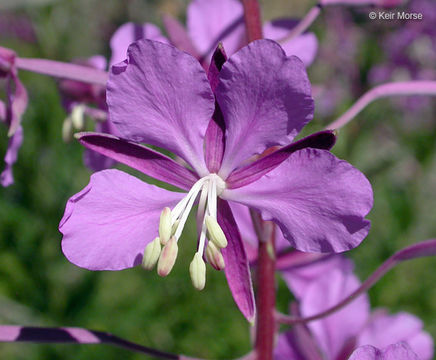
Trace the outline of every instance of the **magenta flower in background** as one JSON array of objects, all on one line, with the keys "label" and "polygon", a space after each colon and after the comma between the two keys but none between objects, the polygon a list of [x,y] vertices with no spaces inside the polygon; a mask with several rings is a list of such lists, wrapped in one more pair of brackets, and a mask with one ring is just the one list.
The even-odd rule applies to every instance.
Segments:
[{"label": "magenta flower in background", "polygon": [[[334,134],[322,131],[294,143],[290,142],[313,116],[313,101],[310,95],[310,85],[302,62],[296,57],[288,57],[277,43],[270,40],[259,40],[246,46],[224,63],[225,55],[219,47],[207,75],[197,60],[189,55],[161,42],[142,40],[130,45],[127,60],[112,67],[107,92],[109,115],[123,139],[108,135],[84,133],[78,139],[87,147],[188,192],[173,192],[147,184],[121,171],[107,170],[95,173],[87,187],[69,200],[59,229],[63,234],[62,249],[67,258],[76,265],[93,270],[120,270],[141,264],[150,268],[159,258],[158,273],[167,276],[177,256],[177,245],[189,213],[198,199],[197,223],[199,231],[198,249],[190,268],[194,287],[203,288],[205,279],[204,252],[214,268],[225,269],[230,289],[242,313],[251,321],[255,311],[248,262],[240,236],[229,202],[245,205],[261,213],[264,219],[275,221],[290,244],[298,250],[320,252],[341,252],[357,246],[368,233],[370,224],[364,217],[372,206],[372,189],[364,175],[344,161],[338,159],[328,151],[334,142]],[[165,156],[138,143],[149,144],[164,148],[183,159],[189,166],[184,167]],[[250,158],[272,146],[281,146],[278,150],[254,162],[249,162]]]},{"label": "magenta flower in background", "polygon": [[[382,354],[382,351],[369,349],[385,349],[386,354],[390,354],[392,350],[391,344],[404,343],[423,360],[430,360],[433,355],[433,341],[429,334],[422,329],[423,325],[420,319],[410,314],[403,312],[391,316],[385,310],[379,309],[370,314],[369,307],[369,300],[367,294],[362,294],[353,302],[331,315],[308,323],[306,343],[309,341],[315,344],[319,358],[335,360],[347,359],[353,353],[352,359],[365,359],[362,354],[371,353]],[[291,269],[283,274],[291,290],[299,299],[301,316],[306,317],[319,313],[340,302],[360,286],[360,282],[352,271],[352,262],[336,254],[334,262],[325,263],[321,266],[318,262],[295,269]],[[299,327],[304,325],[297,325],[294,329],[279,336],[275,359],[299,358],[305,354],[305,342],[295,342]],[[311,275],[302,293],[301,282],[295,282],[295,278],[301,279],[302,272]],[[388,357],[370,357],[367,359],[392,359]],[[363,350],[352,351],[362,346]],[[288,357],[293,353],[295,357]]]},{"label": "magenta flower in background", "polygon": [[363,346],[356,349],[350,357],[349,360],[420,360],[417,354],[412,350],[408,344],[403,342],[400,342],[395,344],[390,345],[384,349],[381,350],[377,348],[370,345]]},{"label": "magenta flower in background", "polygon": [[[230,55],[235,53],[238,49],[247,44],[245,28],[243,21],[243,7],[240,1],[236,0],[193,0],[189,5],[187,11],[187,33],[194,49],[196,50],[200,57],[208,62],[219,42],[222,42],[226,51]],[[306,33],[290,40],[284,41],[281,45],[288,56],[294,55],[300,58],[306,66],[309,66],[314,60],[317,49],[317,41],[316,36],[312,33]],[[264,24],[263,29],[264,38],[278,41],[285,38],[297,24],[299,21],[288,19],[278,19]]]},{"label": "magenta flower in background", "polygon": [[[65,79],[60,81],[59,85],[60,93],[62,97],[62,103],[68,114],[67,118],[64,121],[62,133],[65,142],[71,139],[74,129],[81,131],[85,130],[85,115],[93,119],[96,132],[107,133],[117,135],[115,128],[107,116],[107,107],[105,97],[105,88],[100,85],[94,85],[72,80]],[[92,151],[86,149],[84,153],[84,162],[86,166],[92,170],[97,171],[111,167],[116,163],[111,159],[106,157]],[[102,56],[97,55],[85,60],[77,60],[74,62],[84,66],[87,66],[101,70],[105,70],[107,66],[106,59]]]},{"label": "magenta flower in background", "polygon": [[[60,83],[60,89],[63,100],[63,104],[69,116],[65,119],[63,130],[64,140],[68,140],[71,136],[73,129],[84,130],[84,116],[86,115],[95,121],[95,132],[119,135],[116,129],[109,119],[107,115],[106,95],[105,88],[100,85],[96,85],[70,80],[62,80]],[[136,25],[132,23],[126,23],[117,29],[111,39],[110,44],[112,55],[109,63],[109,67],[124,60],[126,57],[128,46],[135,41],[141,39],[146,38],[167,43],[166,38],[162,36],[159,29],[152,24]],[[84,162],[87,167],[94,171],[98,171],[112,167],[116,161],[93,151],[86,150],[84,154]],[[75,62],[101,70],[107,69],[108,64],[105,58],[100,55],[96,55],[86,60],[79,60]],[[95,111],[93,107],[88,107],[90,105],[101,111]]]},{"label": "magenta flower in background", "polygon": [[10,186],[13,182],[12,166],[17,160],[18,151],[21,146],[23,138],[23,133],[21,125],[22,116],[27,106],[28,100],[27,91],[19,79],[17,69],[15,65],[15,53],[7,48],[0,47],[0,79],[6,79],[6,102],[0,101],[0,122],[4,122],[8,129],[9,140],[6,154],[4,159],[5,167],[0,175],[0,182],[2,186]]},{"label": "magenta flower in background", "polygon": [[[207,66],[218,43],[222,42],[227,54],[233,54],[247,43],[245,28],[243,21],[243,6],[238,0],[195,0],[190,2],[187,9],[187,24],[186,29],[174,19],[167,15],[164,16],[164,24],[167,32],[168,38],[163,35],[157,26],[149,23],[138,25],[127,23],[121,26],[113,35],[111,41],[111,47],[112,55],[110,63],[112,65],[122,61],[126,58],[127,47],[133,42],[140,39],[146,39],[169,43],[191,54]],[[292,39],[284,40],[281,45],[288,56],[294,55],[300,58],[306,66],[310,65],[315,57],[318,44],[316,36],[312,33],[306,33]],[[297,24],[298,20],[288,19],[279,19],[263,24],[264,38],[278,41],[285,38]]]},{"label": "magenta flower in background", "polygon": [[[430,80],[436,80],[436,69],[434,65],[436,61],[436,29],[434,25],[436,20],[436,3],[432,0],[410,0],[407,4],[407,11],[413,13],[419,13],[423,14],[423,19],[418,21],[409,20],[407,21],[397,21],[396,26],[393,31],[391,23],[389,29],[384,36],[380,38],[380,46],[383,51],[385,60],[372,68],[369,74],[369,81],[373,84],[378,84],[391,81]],[[420,110],[422,112],[431,109],[431,100],[425,97],[414,96],[401,99],[393,99],[396,105],[400,106],[406,113],[411,115],[409,120],[405,123],[410,126],[415,126],[421,122],[418,119],[423,116],[417,116],[416,112]],[[431,115],[425,117],[431,118]]]}]

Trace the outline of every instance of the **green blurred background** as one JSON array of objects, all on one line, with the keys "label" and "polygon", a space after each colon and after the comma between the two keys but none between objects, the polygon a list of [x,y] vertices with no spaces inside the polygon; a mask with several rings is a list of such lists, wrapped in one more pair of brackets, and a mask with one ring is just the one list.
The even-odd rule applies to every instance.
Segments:
[{"label": "green blurred background", "polygon": [[[75,267],[66,260],[60,250],[61,237],[57,229],[67,199],[88,183],[90,173],[82,163],[83,148],[77,143],[64,144],[61,137],[61,127],[66,114],[61,105],[56,83],[53,79],[21,71],[20,76],[30,94],[30,104],[24,117],[25,140],[14,170],[15,184],[8,188],[0,188],[0,323],[55,326],[77,326],[106,331],[151,347],[199,357],[226,359],[243,355],[250,350],[250,328],[233,303],[223,274],[208,270],[206,289],[201,292],[195,291],[190,282],[188,268],[195,244],[184,241],[175,269],[165,280],[138,268],[117,272],[91,272]],[[349,253],[356,262],[356,270],[361,279],[365,278],[386,258],[405,245],[430,238],[436,234],[435,208],[436,204],[436,136],[435,105],[412,114],[403,112],[394,102],[384,99],[372,104],[339,133],[339,140],[333,151],[336,155],[349,161],[367,175],[374,187],[375,205],[369,217],[372,221],[372,231],[362,245]],[[20,56],[48,58],[65,61],[100,54],[109,55],[108,40],[117,27],[127,21],[161,23],[161,15],[168,12],[184,21],[187,1],[167,0],[162,1],[128,0],[0,0],[0,45],[15,49]],[[317,84],[335,79],[344,87],[344,95],[329,115],[319,112],[304,134],[318,130],[344,112],[368,86],[367,75],[370,68],[382,60],[384,55],[377,40],[381,32],[393,29],[367,22],[364,11],[345,9],[344,13],[355,21],[357,49],[348,56],[349,64],[356,69],[358,76],[351,85],[339,64],[333,65],[323,58],[328,49],[328,38],[334,36],[328,22],[329,16],[336,16],[338,9],[325,11],[313,28],[321,43],[320,56],[308,70],[312,83]],[[408,311],[423,319],[427,331],[436,337],[436,272],[436,259],[421,259],[400,266],[383,278],[370,292],[372,307],[387,307],[393,312]],[[0,358],[5,359],[140,359],[144,356],[102,345],[62,345],[0,344]],[[262,3],[264,20],[286,16],[295,17],[303,15],[314,2],[304,0],[282,1],[266,1]],[[285,312],[291,296],[280,281],[278,307]],[[4,154],[7,141],[5,127],[0,127],[0,154]],[[30,26],[29,34],[23,35],[24,26]],[[191,221],[188,231],[194,234],[194,226]]]}]

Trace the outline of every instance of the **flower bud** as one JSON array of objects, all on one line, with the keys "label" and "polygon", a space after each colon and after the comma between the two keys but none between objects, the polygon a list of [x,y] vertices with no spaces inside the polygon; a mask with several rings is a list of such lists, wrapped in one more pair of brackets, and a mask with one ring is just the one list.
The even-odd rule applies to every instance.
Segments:
[{"label": "flower bud", "polygon": [[153,241],[146,246],[143,257],[142,263],[142,267],[146,269],[146,270],[150,270],[154,267],[158,260],[161,252],[161,247],[160,240],[157,236]]},{"label": "flower bud", "polygon": [[189,268],[191,278],[193,286],[198,290],[202,290],[205,286],[206,278],[206,266],[203,260],[201,255],[197,252],[194,256]]},{"label": "flower bud", "polygon": [[84,113],[85,109],[84,105],[77,105],[72,108],[71,115],[70,115],[74,128],[78,129],[80,130],[84,128]]},{"label": "flower bud", "polygon": [[209,264],[214,268],[219,271],[224,270],[225,266],[225,262],[223,256],[220,251],[212,241],[209,241],[207,246],[206,249],[206,258]]},{"label": "flower bud", "polygon": [[175,263],[177,257],[178,251],[178,247],[177,242],[175,237],[171,237],[170,239],[164,247],[160,255],[158,262],[157,271],[159,275],[163,277],[168,275],[172,269]]},{"label": "flower bud", "polygon": [[159,231],[159,237],[162,244],[163,245],[167,244],[168,241],[172,235],[171,216],[171,210],[169,207],[165,207],[162,211],[160,216]]},{"label": "flower bud", "polygon": [[227,240],[223,231],[216,220],[212,217],[211,216],[207,216],[205,220],[206,222],[207,229],[209,233],[210,237],[210,240],[213,241],[216,246],[220,248],[225,248],[227,245]]}]

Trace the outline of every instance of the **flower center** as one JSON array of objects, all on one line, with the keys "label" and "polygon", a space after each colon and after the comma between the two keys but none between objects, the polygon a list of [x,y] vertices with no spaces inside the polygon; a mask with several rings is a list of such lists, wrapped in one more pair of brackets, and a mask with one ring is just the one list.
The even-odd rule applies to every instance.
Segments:
[{"label": "flower center", "polygon": [[189,215],[198,197],[197,225],[199,237],[197,251],[190,265],[190,274],[194,287],[200,290],[205,287],[206,270],[203,256],[205,253],[207,261],[216,269],[223,270],[225,265],[220,249],[227,246],[227,240],[217,220],[217,198],[224,190],[227,184],[216,174],[209,174],[196,182],[184,198],[172,209],[165,207],[161,214],[159,226],[159,237],[146,246],[142,266],[149,270],[158,262],[158,274],[162,276],[168,275],[176,261],[178,250],[178,243]]}]

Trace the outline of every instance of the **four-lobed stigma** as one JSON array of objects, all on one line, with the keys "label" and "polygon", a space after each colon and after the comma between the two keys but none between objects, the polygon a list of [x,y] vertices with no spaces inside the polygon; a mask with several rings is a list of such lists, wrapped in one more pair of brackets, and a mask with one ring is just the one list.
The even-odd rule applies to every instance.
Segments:
[{"label": "four-lobed stigma", "polygon": [[157,271],[160,276],[167,276],[174,266],[178,252],[178,242],[189,215],[198,197],[197,223],[200,229],[197,250],[190,265],[189,270],[193,286],[200,291],[204,288],[206,280],[206,267],[203,257],[205,257],[208,263],[217,270],[225,269],[225,264],[221,249],[227,247],[227,239],[217,220],[217,198],[225,188],[225,183],[217,174],[209,174],[196,182],[185,197],[172,209],[165,207],[161,213],[159,225],[159,236],[146,246],[143,257],[142,266],[149,271],[157,264]]}]

